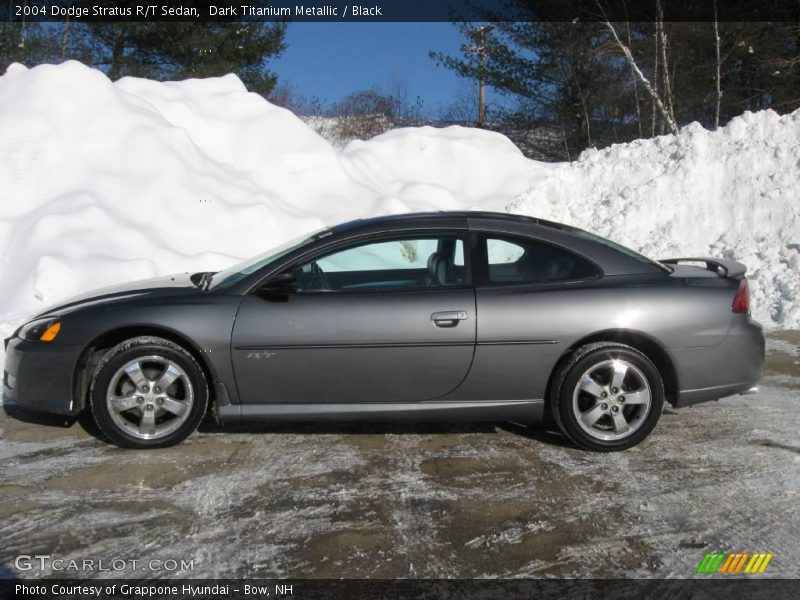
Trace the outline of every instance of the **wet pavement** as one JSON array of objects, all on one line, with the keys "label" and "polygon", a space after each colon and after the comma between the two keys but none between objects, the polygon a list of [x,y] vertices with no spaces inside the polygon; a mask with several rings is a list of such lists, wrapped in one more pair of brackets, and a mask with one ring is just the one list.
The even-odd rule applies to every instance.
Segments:
[{"label": "wet pavement", "polygon": [[[756,396],[735,397],[680,410],[666,409],[653,435],[638,447],[622,453],[596,454],[576,449],[555,432],[516,425],[387,425],[293,424],[219,428],[209,423],[178,447],[147,452],[123,451],[98,439],[92,424],[0,416],[0,574],[28,577],[56,576],[393,578],[398,577],[691,577],[706,551],[772,552],[775,556],[763,576],[800,577],[800,332],[780,332],[770,335],[767,373]],[[68,560],[127,561],[123,570],[78,572],[14,568],[15,556],[37,554]],[[138,570],[152,559],[163,561],[145,572]],[[185,570],[167,561],[185,561]]]}]

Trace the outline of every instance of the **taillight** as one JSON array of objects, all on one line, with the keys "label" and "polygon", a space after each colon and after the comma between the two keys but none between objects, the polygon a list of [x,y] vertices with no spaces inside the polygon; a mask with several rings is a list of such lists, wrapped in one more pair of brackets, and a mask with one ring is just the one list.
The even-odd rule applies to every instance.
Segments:
[{"label": "taillight", "polygon": [[733,313],[744,314],[749,314],[750,310],[749,291],[749,287],[747,279],[742,279],[731,306]]}]

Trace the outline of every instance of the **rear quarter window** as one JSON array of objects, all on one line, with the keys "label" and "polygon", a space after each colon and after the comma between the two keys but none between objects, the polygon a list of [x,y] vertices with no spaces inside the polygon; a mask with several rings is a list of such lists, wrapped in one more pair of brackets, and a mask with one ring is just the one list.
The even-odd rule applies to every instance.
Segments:
[{"label": "rear quarter window", "polygon": [[600,275],[598,268],[586,259],[564,248],[537,240],[517,238],[487,236],[484,240],[486,250],[488,283],[495,285],[524,284],[543,284],[594,278]]}]

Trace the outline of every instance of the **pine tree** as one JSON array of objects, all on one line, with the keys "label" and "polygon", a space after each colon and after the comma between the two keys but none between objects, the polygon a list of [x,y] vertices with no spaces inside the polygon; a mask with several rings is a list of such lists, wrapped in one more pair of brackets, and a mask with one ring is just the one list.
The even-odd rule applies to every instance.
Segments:
[{"label": "pine tree", "polygon": [[0,24],[0,74],[11,62],[20,62],[28,66],[45,63],[57,63],[73,58],[102,70],[113,80],[128,75],[164,80],[217,76],[234,73],[239,76],[250,91],[266,95],[275,87],[277,77],[265,67],[269,59],[276,57],[285,49],[286,23],[213,23],[165,22],[143,23],[118,22],[100,23],[39,23],[8,22]]},{"label": "pine tree", "polygon": [[230,73],[238,74],[250,91],[265,95],[272,90],[276,82],[276,76],[265,68],[267,59],[278,56],[284,49],[285,24],[249,23],[178,23],[94,23],[87,25],[86,40],[92,47],[93,64],[106,70],[112,79],[127,75],[164,79],[179,79],[218,76]]},{"label": "pine tree", "polygon": [[[665,133],[695,120],[712,129],[747,110],[773,109],[784,114],[800,107],[800,28],[796,23],[660,22],[521,22],[495,23],[486,40],[485,67],[481,70],[474,55],[454,56],[432,53],[433,59],[462,76],[476,81],[481,76],[494,90],[511,98],[514,109],[496,112],[493,127],[498,128],[498,119],[529,131],[547,127],[556,128],[560,135],[541,136],[544,146],[535,153],[559,159],[570,158],[585,148]],[[460,24],[467,41],[475,24]],[[560,136],[561,147],[553,141]]]}]

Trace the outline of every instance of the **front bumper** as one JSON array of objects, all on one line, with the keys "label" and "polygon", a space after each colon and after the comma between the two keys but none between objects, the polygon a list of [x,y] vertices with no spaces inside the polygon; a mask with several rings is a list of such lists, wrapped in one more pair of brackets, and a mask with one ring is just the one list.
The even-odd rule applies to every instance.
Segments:
[{"label": "front bumper", "polygon": [[761,326],[747,317],[735,321],[723,342],[717,346],[679,349],[670,350],[676,370],[680,389],[675,406],[680,407],[708,401],[746,392],[753,388],[763,374],[765,358],[765,339]]},{"label": "front bumper", "polygon": [[80,410],[73,398],[73,380],[75,369],[83,348],[78,346],[28,342],[16,336],[5,340],[6,352],[3,379],[3,396],[4,402],[34,410],[63,415],[76,415]]}]

